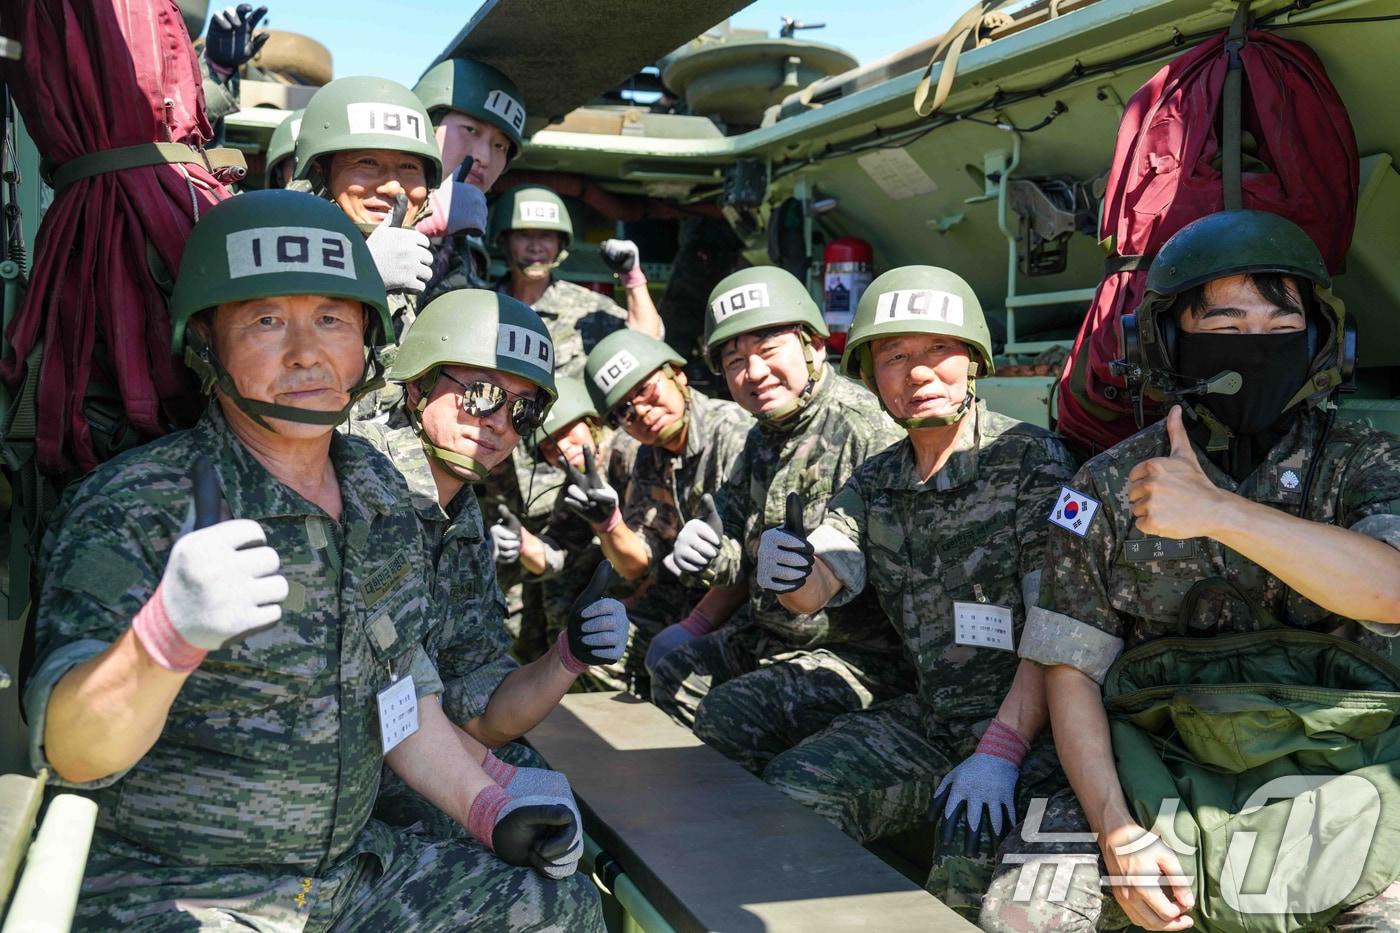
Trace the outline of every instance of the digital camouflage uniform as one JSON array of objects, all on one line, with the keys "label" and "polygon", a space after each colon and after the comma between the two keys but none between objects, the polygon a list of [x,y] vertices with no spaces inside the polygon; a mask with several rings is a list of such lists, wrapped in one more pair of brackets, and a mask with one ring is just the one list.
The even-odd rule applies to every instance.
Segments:
[{"label": "digital camouflage uniform", "polygon": [[[773,759],[763,772],[764,779],[863,842],[898,833],[925,821],[935,790],[946,773],[969,756],[1010,688],[1018,663],[1014,650],[958,643],[954,620],[954,602],[988,604],[1009,609],[1018,633],[1025,618],[1025,591],[1038,585],[1047,528],[1045,515],[1074,468],[1060,440],[1045,430],[1000,415],[977,403],[973,429],[963,431],[947,463],[927,483],[920,479],[912,442],[907,439],[865,461],[828,506],[822,526],[808,535],[818,555],[844,587],[828,605],[842,605],[867,588],[873,589],[915,663],[916,692],[839,718],[828,729]],[[957,857],[936,862],[930,890],[957,908],[975,904],[990,878],[990,864]],[[1018,788],[1021,813],[1029,796],[1045,795],[1047,785],[1062,786],[1050,738],[1045,734],[1023,766]]]},{"label": "digital camouflage uniform", "polygon": [[99,804],[98,821],[77,910],[80,928],[155,930],[249,927],[277,931],[340,929],[456,929],[467,926],[601,929],[587,879],[549,882],[530,869],[507,866],[481,845],[430,839],[371,819],[382,762],[375,696],[395,676],[412,673],[419,697],[440,693],[441,684],[421,645],[433,622],[417,522],[401,480],[384,459],[360,440],[334,435],[330,452],[345,506],[339,523],[273,478],[234,437],[215,407],[199,424],[109,461],[71,492],[55,515],[46,541],[36,630],[38,663],[26,691],[34,768],[47,766],[42,744],[48,699],[61,676],[113,643],[155,591],[175,540],[191,515],[190,465],[199,453],[208,456],[221,483],[227,516],[258,520],[290,586],[278,624],[209,655],[182,686],[156,744],[131,769],[77,788]]},{"label": "digital camouflage uniform", "polygon": [[[825,366],[807,405],[780,425],[759,423],[749,431],[741,455],[715,500],[725,529],[721,552],[700,578],[707,585],[725,586],[749,581],[749,618],[722,627],[667,654],[653,671],[652,701],[677,720],[694,726],[697,735],[758,773],[769,759],[829,724],[837,716],[904,692],[911,686],[910,672],[896,633],[872,594],[864,594],[843,608],[806,615],[793,614],[782,607],[773,593],[761,590],[752,572],[760,533],[784,521],[787,493],[795,490],[803,496],[805,520],[815,527],[825,512],[826,502],[870,455],[893,443],[901,433],[880,409],[874,395]],[[766,721],[763,739],[747,730],[757,716]]]},{"label": "digital camouflage uniform", "polygon": [[[1145,535],[1136,529],[1126,496],[1129,471],[1144,460],[1168,455],[1170,448],[1165,423],[1157,423],[1093,459],[1080,470],[1070,486],[1101,504],[1081,537],[1057,527],[1051,527],[1039,602],[1028,614],[1019,654],[1045,665],[1071,665],[1100,683],[1111,664],[1125,649],[1178,632],[1178,611],[1194,583],[1213,576],[1225,579],[1275,617],[1297,627],[1337,634],[1384,654],[1388,647],[1382,636],[1313,604],[1261,567],[1209,538],[1193,538],[1182,545]],[[1313,463],[1323,415],[1309,408],[1240,484],[1197,451],[1202,467],[1215,486],[1308,520],[1337,525],[1400,547],[1400,438],[1346,421],[1336,422],[1317,463]],[[1075,854],[1091,862],[1076,869],[1066,897],[1055,904],[1047,898],[1052,871],[1042,870],[1034,898],[1024,903],[1014,897],[1020,866],[1002,863],[984,900],[980,924],[990,930],[1115,929],[1127,924],[1115,899],[1100,888],[1097,875],[1103,868],[1096,843],[1026,843],[1019,828],[1008,837],[1001,856]],[[1253,613],[1237,599],[1201,598],[1187,624],[1193,636],[1256,629]],[[1334,918],[1335,929],[1400,929],[1400,885],[1392,885],[1385,893]],[[1071,791],[1063,791],[1049,801],[1041,831],[1086,833],[1089,827]],[[1306,507],[1301,501],[1303,480],[1316,465],[1315,484]]]},{"label": "digital camouflage uniform", "polygon": [[587,354],[606,336],[627,326],[627,313],[609,297],[571,282],[554,278],[540,299],[532,305],[548,328],[556,349],[555,376],[582,377]]},{"label": "digital camouflage uniform", "polygon": [[738,459],[754,419],[740,406],[732,401],[712,399],[692,387],[688,390],[686,439],[683,450],[676,455],[658,446],[643,446],[638,454],[631,482],[622,501],[623,522],[645,541],[652,559],[646,575],[636,582],[636,590],[626,601],[633,627],[625,661],[632,690],[644,697],[650,696],[650,678],[642,664],[652,638],[663,628],[685,617],[705,593],[707,588],[682,581],[661,566],[683,524],[699,514],[701,496],[718,493]]}]

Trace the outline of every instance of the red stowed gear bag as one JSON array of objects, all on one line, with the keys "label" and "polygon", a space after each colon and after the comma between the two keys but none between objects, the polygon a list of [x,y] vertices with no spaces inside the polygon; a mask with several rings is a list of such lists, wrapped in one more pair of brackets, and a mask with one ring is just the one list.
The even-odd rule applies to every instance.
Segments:
[{"label": "red stowed gear bag", "polygon": [[[1059,384],[1059,429],[1064,435],[1095,452],[1111,446],[1138,430],[1124,380],[1110,372],[1110,363],[1122,357],[1121,316],[1134,310],[1143,298],[1149,261],[1166,240],[1191,221],[1224,209],[1221,157],[1222,92],[1231,55],[1224,32],[1177,58],[1157,73],[1129,100],[1121,122],[1106,190],[1100,235],[1111,249],[1105,274],[1079,332]],[[1307,46],[1252,29],[1239,51],[1243,72],[1240,117],[1245,139],[1242,180],[1243,208],[1273,212],[1293,220],[1314,239],[1332,273],[1341,272],[1353,232],[1358,201],[1359,163],[1355,137],[1346,109],[1316,56]],[[1156,420],[1162,412],[1147,408],[1147,420]]]}]

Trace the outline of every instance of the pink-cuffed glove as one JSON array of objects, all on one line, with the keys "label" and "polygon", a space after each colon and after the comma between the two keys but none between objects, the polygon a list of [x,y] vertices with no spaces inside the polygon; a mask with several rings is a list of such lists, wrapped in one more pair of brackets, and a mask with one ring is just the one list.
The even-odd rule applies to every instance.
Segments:
[{"label": "pink-cuffed glove", "polygon": [[276,551],[267,545],[265,535],[259,523],[246,519],[235,519],[190,532],[176,540],[159,587],[133,619],[132,627],[137,638],[156,664],[173,671],[189,672],[199,665],[208,651],[215,650],[272,625],[280,619],[280,605],[288,593],[287,581],[278,571],[281,562]]},{"label": "pink-cuffed glove", "polygon": [[439,237],[461,233],[471,236],[480,236],[486,228],[488,212],[485,195],[475,186],[447,177],[440,186],[429,194],[431,209],[429,215],[414,226],[417,232],[429,237]]},{"label": "pink-cuffed glove", "polygon": [[[1031,745],[1017,730],[994,718],[979,742],[974,753],[946,775],[936,791],[932,816],[945,822],[939,845],[949,844],[959,828],[966,827],[965,850],[970,854],[976,851],[983,835],[989,835],[991,849],[1016,823],[1015,791],[1022,765]],[[979,832],[984,826],[990,831],[985,834]]]},{"label": "pink-cuffed glove", "polygon": [[611,271],[618,276],[621,285],[627,289],[646,285],[648,280],[641,268],[638,248],[635,242],[628,240],[609,239],[600,244],[600,256]]},{"label": "pink-cuffed glove", "polygon": [[644,662],[649,673],[654,673],[655,669],[666,655],[703,635],[707,634],[716,627],[715,623],[697,609],[692,609],[686,618],[665,628],[651,640]]}]

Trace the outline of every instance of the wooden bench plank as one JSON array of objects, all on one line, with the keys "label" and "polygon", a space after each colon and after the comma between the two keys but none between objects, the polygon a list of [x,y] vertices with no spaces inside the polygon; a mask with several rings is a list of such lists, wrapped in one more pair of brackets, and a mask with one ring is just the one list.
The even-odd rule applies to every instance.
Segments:
[{"label": "wooden bench plank", "polygon": [[765,930],[968,931],[976,928],[825,821],[706,746],[650,704],[625,694],[572,694],[527,738],[552,766],[568,775],[591,835],[678,930],[720,930],[732,933]]}]

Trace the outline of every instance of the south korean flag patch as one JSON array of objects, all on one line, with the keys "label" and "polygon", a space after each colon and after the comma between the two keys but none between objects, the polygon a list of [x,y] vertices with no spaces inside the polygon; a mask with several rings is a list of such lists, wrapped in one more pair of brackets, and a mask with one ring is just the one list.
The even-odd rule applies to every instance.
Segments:
[{"label": "south korean flag patch", "polygon": [[1051,524],[1062,528],[1081,537],[1085,536],[1100,507],[1100,502],[1068,486],[1064,486],[1048,519]]}]

